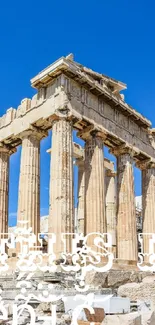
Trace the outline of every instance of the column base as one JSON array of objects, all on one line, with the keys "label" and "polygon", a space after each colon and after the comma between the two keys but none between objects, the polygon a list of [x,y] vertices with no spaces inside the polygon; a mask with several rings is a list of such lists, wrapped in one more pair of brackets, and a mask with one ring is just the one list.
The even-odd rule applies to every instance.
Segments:
[{"label": "column base", "polygon": [[128,260],[115,258],[113,262],[114,269],[115,268],[127,269],[139,270],[138,266],[137,265],[138,261],[132,260]]}]

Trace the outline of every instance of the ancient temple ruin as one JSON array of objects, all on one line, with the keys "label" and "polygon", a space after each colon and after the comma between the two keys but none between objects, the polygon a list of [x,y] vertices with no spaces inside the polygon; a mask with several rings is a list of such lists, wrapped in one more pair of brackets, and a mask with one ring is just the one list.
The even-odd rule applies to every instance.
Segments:
[{"label": "ancient temple ruin", "polygon": [[[123,96],[120,92],[126,88],[125,84],[102,74],[93,71],[74,61],[73,55],[61,58],[42,71],[31,80],[31,86],[37,90],[37,94],[31,99],[23,99],[18,109],[11,108],[7,110],[5,115],[0,118],[0,233],[7,232],[8,224],[8,198],[9,176],[9,163],[10,155],[16,151],[17,146],[22,145],[18,205],[18,223],[22,220],[28,220],[28,226],[32,226],[34,233],[38,234],[40,230],[40,140],[48,135],[48,130],[52,129],[52,157],[50,171],[50,191],[49,224],[48,231],[56,233],[58,238],[62,232],[70,233],[74,232],[73,193],[73,157],[75,157],[79,172],[79,201],[78,214],[80,230],[87,234],[93,232],[111,232],[113,236],[113,245],[116,249],[116,257],[121,260],[137,261],[137,237],[134,187],[133,164],[142,170],[143,231],[145,233],[155,232],[155,130],[151,126],[151,122],[126,103]],[[117,217],[116,213],[116,207],[113,201],[109,200],[108,209],[104,209],[109,196],[115,196],[114,189],[114,180],[115,174],[114,167],[103,156],[103,146],[107,146],[112,154],[117,157]],[[77,136],[85,141],[85,147],[81,150],[72,142],[72,133],[73,129],[77,130]],[[61,241],[58,240],[57,253],[61,253]],[[147,239],[144,243],[145,252],[149,248]]]}]

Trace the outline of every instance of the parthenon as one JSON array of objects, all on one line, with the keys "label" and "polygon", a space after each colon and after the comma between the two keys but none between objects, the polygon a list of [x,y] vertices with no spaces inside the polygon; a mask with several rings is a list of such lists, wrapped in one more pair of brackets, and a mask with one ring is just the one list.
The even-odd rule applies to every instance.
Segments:
[{"label": "parthenon", "polygon": [[[36,236],[40,230],[40,140],[48,135],[48,130],[52,129],[52,157],[50,169],[50,195],[48,232],[56,234],[59,239],[61,233],[74,233],[73,180],[73,156],[76,160],[79,174],[78,180],[79,196],[78,210],[79,230],[85,234],[93,232],[103,233],[108,232],[112,234],[115,256],[120,260],[137,261],[138,253],[133,167],[134,163],[142,172],[143,231],[143,233],[155,233],[155,130],[152,126],[151,122],[126,103],[122,92],[127,86],[123,83],[96,72],[74,61],[73,54],[59,59],[41,72],[31,80],[31,86],[37,90],[37,94],[31,99],[23,99],[17,109],[9,108],[0,120],[0,233],[6,233],[8,228],[8,199],[9,177],[9,163],[10,155],[14,153],[19,145],[22,145],[18,203],[18,215],[17,222],[28,220],[27,227],[31,226]],[[117,159],[117,169],[115,173],[113,164],[104,158],[103,149],[105,145]],[[72,130],[77,130],[77,137],[85,141],[85,147],[81,150],[72,140]],[[60,239],[55,250],[60,254],[62,249]],[[144,243],[144,251],[148,251],[148,242],[147,239]],[[115,177],[117,177],[117,188],[115,194]],[[115,195],[118,200],[115,206]],[[70,247],[70,242],[68,242],[68,250]]]}]

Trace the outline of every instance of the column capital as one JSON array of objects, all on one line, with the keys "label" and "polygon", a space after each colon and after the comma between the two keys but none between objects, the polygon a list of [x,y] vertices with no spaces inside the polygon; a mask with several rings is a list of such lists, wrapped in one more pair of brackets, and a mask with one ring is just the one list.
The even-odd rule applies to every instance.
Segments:
[{"label": "column capital", "polygon": [[117,173],[117,172],[110,170],[106,170],[106,172],[105,172],[107,177],[116,177]]},{"label": "column capital", "polygon": [[92,138],[98,138],[102,139],[103,142],[107,139],[108,135],[106,132],[107,131],[102,131],[96,128],[94,124],[91,124],[89,125],[83,129],[77,132],[77,137],[82,138],[84,140],[90,140]]},{"label": "column capital", "polygon": [[142,170],[148,169],[155,168],[155,158],[150,158],[140,161],[136,162],[136,167]]},{"label": "column capital", "polygon": [[69,122],[72,127],[73,124],[72,115],[68,115],[60,113],[61,114],[58,114],[57,110],[54,114],[46,119],[47,120],[50,125],[51,123],[51,129],[53,128],[54,124],[58,122],[59,121],[65,121]]},{"label": "column capital", "polygon": [[31,136],[31,135],[35,137],[39,140],[40,140],[48,136],[48,132],[37,127],[30,125],[30,127],[26,130],[20,133],[19,136],[20,139],[24,139],[26,137]]},{"label": "column capital", "polygon": [[17,149],[12,147],[8,145],[6,145],[2,143],[0,143],[0,152],[3,152],[9,155],[13,154],[14,153],[18,150]]},{"label": "column capital", "polygon": [[149,130],[149,133],[154,136],[155,136],[155,128],[153,128]]},{"label": "column capital", "polygon": [[95,133],[91,135],[93,136],[93,135],[97,137],[98,138],[102,139],[103,143],[105,143],[103,142],[107,139],[108,135],[106,132],[99,131],[95,131]]},{"label": "column capital", "polygon": [[63,122],[64,120],[64,122],[66,121],[71,127],[73,126],[73,122],[71,118],[64,116],[59,116],[55,114],[54,117],[49,118],[48,121],[51,122],[51,129],[53,129],[54,125],[62,121]]},{"label": "column capital", "polygon": [[131,145],[124,144],[113,148],[109,150],[109,152],[117,157],[124,154],[128,154],[133,157],[137,155],[138,153],[137,149],[134,149],[136,148],[129,146]]},{"label": "column capital", "polygon": [[58,107],[55,111],[55,115],[56,115],[58,119],[63,119],[70,120],[72,116],[72,112],[69,106],[68,105],[68,100],[66,100],[66,103],[64,103]]},{"label": "column capital", "polygon": [[84,140],[90,139],[92,137],[91,133],[92,135],[92,131],[94,131],[94,125],[92,124],[88,126],[87,126],[81,130],[77,132],[77,137],[82,138]]},{"label": "column capital", "polygon": [[84,159],[80,158],[77,158],[75,164],[76,165],[82,169],[84,169]]}]

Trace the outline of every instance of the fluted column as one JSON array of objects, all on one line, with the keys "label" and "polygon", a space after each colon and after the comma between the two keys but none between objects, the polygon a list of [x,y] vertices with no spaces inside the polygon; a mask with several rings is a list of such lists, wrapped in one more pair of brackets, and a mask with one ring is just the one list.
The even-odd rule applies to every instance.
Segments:
[{"label": "fluted column", "polygon": [[105,176],[106,182],[105,180],[106,186],[106,211],[107,229],[107,233],[110,233],[112,236],[112,243],[114,256],[116,257],[116,181],[115,183],[116,174],[114,171],[110,170],[106,170]]},{"label": "fluted column", "polygon": [[[63,245],[61,241],[61,233],[73,233],[73,155],[72,132],[72,123],[65,119],[61,119],[54,122],[52,130],[52,155],[50,173],[50,200],[49,223],[49,232],[55,233],[57,238],[57,243],[55,249],[56,256],[59,257],[64,250]],[[71,242],[69,236],[66,244],[68,252],[71,252]]]},{"label": "fluted column", "polygon": [[[86,205],[86,214],[85,233],[88,234],[94,232],[98,232],[102,233],[106,232],[105,206],[104,183],[104,171],[103,164],[104,160],[103,147],[103,143],[101,139],[96,137],[92,137],[86,141],[85,146],[85,183]],[[93,242],[89,242],[89,244],[93,245]]]},{"label": "fluted column", "polygon": [[21,227],[20,221],[28,221],[26,228],[32,227],[32,230],[36,236],[40,231],[40,141],[42,137],[42,134],[31,131],[27,131],[22,134],[22,147],[21,156],[20,175],[19,184],[18,207],[18,226]]},{"label": "fluted column", "polygon": [[85,179],[84,164],[84,160],[82,159],[76,159],[76,163],[78,167],[78,207],[77,211],[78,219],[78,233],[83,233],[84,235],[84,231],[85,213]]},{"label": "fluted column", "polygon": [[135,198],[134,187],[133,162],[133,154],[131,150],[127,148],[123,148],[119,150],[117,149],[112,152],[117,156],[117,257],[120,259],[135,261],[137,260],[138,253],[137,250],[137,243],[136,220]]},{"label": "fluted column", "polygon": [[[155,163],[148,162],[144,162],[140,163],[140,161],[137,165],[142,171],[142,208],[143,228],[143,233],[155,233]],[[148,235],[144,235],[143,240],[143,247],[144,253],[149,253],[149,242],[150,236]],[[145,262],[149,262],[149,258],[145,257]]]},{"label": "fluted column", "polygon": [[9,232],[8,231],[8,208],[9,190],[9,158],[11,153],[12,153],[9,149],[2,147],[0,147],[0,236],[3,237],[1,234]]}]

